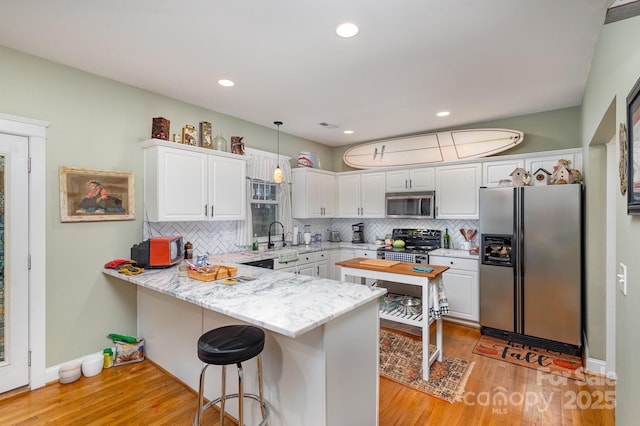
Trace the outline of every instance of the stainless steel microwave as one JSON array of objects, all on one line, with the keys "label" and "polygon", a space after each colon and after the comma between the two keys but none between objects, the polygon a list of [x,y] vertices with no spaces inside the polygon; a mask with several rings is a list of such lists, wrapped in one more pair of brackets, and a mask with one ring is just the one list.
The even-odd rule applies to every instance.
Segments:
[{"label": "stainless steel microwave", "polygon": [[425,192],[387,193],[385,197],[385,216],[389,218],[406,218],[431,219],[435,218],[435,191],[427,191]]}]

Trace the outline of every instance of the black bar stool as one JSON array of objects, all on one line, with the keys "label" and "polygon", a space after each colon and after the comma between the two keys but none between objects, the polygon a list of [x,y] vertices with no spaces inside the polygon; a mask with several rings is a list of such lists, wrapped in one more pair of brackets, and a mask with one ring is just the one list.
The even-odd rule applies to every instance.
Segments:
[{"label": "black bar stool", "polygon": [[[207,332],[200,337],[197,344],[199,358],[203,363],[200,375],[198,403],[198,410],[194,419],[193,425],[201,426],[203,414],[210,406],[220,402],[220,425],[223,424],[225,411],[224,406],[227,399],[238,398],[239,412],[239,425],[243,426],[243,404],[244,398],[250,398],[259,402],[263,419],[258,426],[265,425],[269,414],[268,407],[263,398],[263,390],[261,353],[264,347],[265,339],[265,332],[257,327],[241,325],[232,325],[218,328]],[[203,406],[204,380],[207,367],[212,364],[222,366],[222,379],[221,396]],[[241,363],[257,356],[259,391],[259,396],[252,394],[245,394],[243,390],[243,369]],[[238,393],[229,395],[225,394],[226,372],[226,365],[236,364],[238,375]]]}]

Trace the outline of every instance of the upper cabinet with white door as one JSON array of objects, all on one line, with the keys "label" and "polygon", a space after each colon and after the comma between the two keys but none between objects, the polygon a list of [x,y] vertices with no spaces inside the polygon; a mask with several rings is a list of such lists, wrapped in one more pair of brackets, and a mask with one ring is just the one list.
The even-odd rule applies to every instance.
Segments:
[{"label": "upper cabinet with white door", "polygon": [[340,173],[337,178],[339,213],[339,217],[348,218],[383,218],[385,215],[385,172],[357,172],[353,173]]},{"label": "upper cabinet with white door", "polygon": [[306,168],[296,168],[292,170],[292,201],[293,217],[298,218],[330,218],[334,216],[335,210],[335,173],[326,171]]},{"label": "upper cabinet with white door", "polygon": [[185,146],[158,140],[148,140],[141,145],[144,151],[144,192],[145,218],[151,222],[180,221],[239,220],[245,219],[246,187],[246,161],[233,154],[221,153],[202,148]]},{"label": "upper cabinet with white door", "polygon": [[537,153],[536,155],[532,155],[525,158],[525,169],[533,174],[540,168],[545,168],[548,172],[553,173],[553,169],[560,159],[570,160],[570,164],[569,168],[582,171],[582,151],[573,149],[571,150],[563,150],[553,151],[546,153]]},{"label": "upper cabinet with white door", "polygon": [[421,168],[417,169],[405,169],[386,171],[386,191],[389,192],[432,191],[435,187],[435,173],[434,168]]},{"label": "upper cabinet with white door", "polygon": [[436,218],[439,219],[462,218],[467,219],[479,219],[479,188],[481,184],[482,167],[480,163],[454,165],[436,167],[436,190],[435,194]]},{"label": "upper cabinet with white door", "polygon": [[[571,161],[570,168],[582,171],[582,153],[580,148],[542,152],[544,153],[530,153],[522,155],[510,155],[495,157],[490,157],[483,160],[482,186],[491,187],[498,186],[501,180],[512,181],[511,173],[518,167],[523,168],[533,175],[539,168],[543,168],[551,173],[558,160],[563,159]],[[505,183],[509,185],[510,181]]]},{"label": "upper cabinet with white door", "polygon": [[512,181],[511,174],[516,168],[524,168],[524,159],[520,158],[515,158],[513,159],[495,161],[483,162],[483,171],[482,175],[483,179],[483,186],[488,187],[498,187],[501,181]]}]

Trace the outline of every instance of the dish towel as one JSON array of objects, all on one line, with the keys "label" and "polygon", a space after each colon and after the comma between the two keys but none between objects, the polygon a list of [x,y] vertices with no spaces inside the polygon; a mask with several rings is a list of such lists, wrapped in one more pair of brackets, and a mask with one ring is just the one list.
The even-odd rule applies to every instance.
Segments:
[{"label": "dish towel", "polygon": [[433,271],[433,268],[429,266],[425,266],[417,265],[419,266],[415,266],[411,269],[415,272],[418,272],[429,273]]},{"label": "dish towel", "polygon": [[441,279],[436,285],[430,285],[432,304],[430,308],[430,314],[433,319],[440,319],[442,314],[449,314],[449,306],[442,281]]}]

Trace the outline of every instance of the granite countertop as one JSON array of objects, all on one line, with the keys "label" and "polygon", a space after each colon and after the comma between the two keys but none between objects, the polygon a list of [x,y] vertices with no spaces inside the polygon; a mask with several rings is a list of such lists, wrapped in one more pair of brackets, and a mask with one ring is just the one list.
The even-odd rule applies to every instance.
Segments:
[{"label": "granite countertop", "polygon": [[226,262],[243,263],[261,260],[278,258],[281,253],[292,251],[296,251],[301,255],[307,253],[326,250],[347,249],[376,250],[381,246],[379,245],[366,243],[360,244],[356,244],[349,242],[323,242],[307,245],[296,245],[298,246],[288,245],[285,247],[267,251],[243,251],[209,255],[209,260],[215,262]]},{"label": "granite countertop", "polygon": [[165,269],[146,270],[138,275],[128,276],[111,269],[104,269],[103,273],[202,307],[255,325],[292,338],[297,337],[385,294],[386,289],[276,271],[238,264],[237,276],[248,276],[257,278],[256,280],[230,285],[225,285],[218,282],[205,282],[185,277],[179,277],[176,266]]},{"label": "granite countertop", "polygon": [[437,249],[429,252],[429,256],[453,257],[459,258],[463,258],[475,260],[479,260],[479,254],[470,254],[468,250],[450,249],[446,249],[440,248],[442,249]]}]

